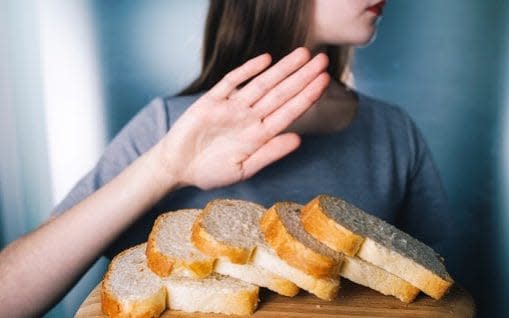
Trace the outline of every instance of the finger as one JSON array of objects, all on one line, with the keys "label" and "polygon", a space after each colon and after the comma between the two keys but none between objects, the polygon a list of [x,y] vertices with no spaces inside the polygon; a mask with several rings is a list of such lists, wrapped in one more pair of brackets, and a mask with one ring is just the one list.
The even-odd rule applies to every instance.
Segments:
[{"label": "finger", "polygon": [[320,97],[326,88],[330,80],[330,76],[326,73],[321,73],[318,77],[309,84],[305,89],[264,119],[262,123],[269,136],[276,135],[285,129],[314,104]]},{"label": "finger", "polygon": [[316,56],[309,62],[296,72],[273,88],[270,92],[261,98],[253,107],[262,118],[267,116],[300,92],[310,83],[322,73],[326,68],[328,64],[328,57],[322,53]]},{"label": "finger", "polygon": [[216,98],[219,99],[227,98],[239,85],[258,74],[264,70],[270,65],[272,60],[270,54],[266,53],[261,55],[247,61],[239,67],[236,68],[228,73],[215,85],[211,88],[207,94]]},{"label": "finger", "polygon": [[284,79],[304,65],[310,58],[309,49],[301,47],[293,51],[293,52],[286,56],[273,66],[255,78],[244,87],[240,89],[235,98],[250,106],[253,104],[263,96],[271,89]]},{"label": "finger", "polygon": [[300,143],[300,137],[294,133],[285,133],[272,138],[254,153],[249,158],[243,162],[243,166],[244,172],[243,179],[248,179],[264,167],[282,158],[299,147]]}]

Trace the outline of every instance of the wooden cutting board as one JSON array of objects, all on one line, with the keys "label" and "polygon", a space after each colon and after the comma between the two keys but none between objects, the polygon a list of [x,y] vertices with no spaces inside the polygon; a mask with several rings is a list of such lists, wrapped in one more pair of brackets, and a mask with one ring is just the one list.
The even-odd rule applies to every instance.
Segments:
[{"label": "wooden cutting board", "polygon": [[[454,317],[468,318],[475,317],[475,304],[470,294],[462,288],[456,285],[452,289],[449,294],[440,301],[436,301],[421,293],[413,304],[406,304],[391,296],[385,296],[377,292],[342,279],[340,294],[334,301],[328,302],[321,300],[303,291],[293,298],[281,296],[264,289],[260,289],[260,301],[258,309],[251,317],[262,318],[282,317],[286,318],[295,317],[301,318],[306,317],[326,318],[337,317],[384,317],[389,318],[410,317],[414,318],[423,317],[429,318]],[[76,313],[75,318],[91,318],[108,317],[101,312],[100,285],[98,285],[85,300]],[[192,318],[202,318],[239,317],[214,314],[190,314],[177,311],[168,310],[162,314],[163,318],[183,317]]]}]

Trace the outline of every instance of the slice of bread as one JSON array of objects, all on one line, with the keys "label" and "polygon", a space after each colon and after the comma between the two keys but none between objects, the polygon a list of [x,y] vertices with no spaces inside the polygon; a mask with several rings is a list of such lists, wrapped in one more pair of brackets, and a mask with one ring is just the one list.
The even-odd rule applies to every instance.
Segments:
[{"label": "slice of bread", "polygon": [[260,286],[265,287],[282,295],[292,297],[298,294],[299,290],[298,286],[290,281],[274,273],[264,269],[263,267],[252,264],[235,264],[222,259],[218,259],[214,268],[215,273],[226,275]]},{"label": "slice of bread", "polygon": [[320,195],[308,203],[302,210],[301,218],[305,229],[317,239],[334,250],[343,252],[348,255],[355,255],[399,277],[413,285],[428,295],[438,300],[447,292],[454,282],[448,273],[440,257],[428,246],[393,226],[376,217],[361,210],[341,199],[326,195]]},{"label": "slice of bread", "polygon": [[342,254],[334,251],[318,241],[305,231],[301,224],[300,217],[300,211],[302,205],[290,202],[278,202],[265,212],[260,221],[260,228],[268,245],[273,248],[277,255],[292,266],[308,274],[318,278],[338,278],[339,276],[343,258]]},{"label": "slice of bread", "polygon": [[124,251],[118,254],[111,262],[102,282],[101,289],[102,311],[110,317],[158,317],[166,308],[166,289],[163,284],[161,279],[148,268],[145,254],[146,244],[141,244]]},{"label": "slice of bread", "polygon": [[271,271],[250,263],[252,254],[259,245],[264,243],[258,225],[259,219],[265,210],[262,206],[247,201],[237,200],[225,200],[219,199],[209,202],[203,211],[197,218],[193,227],[192,241],[201,252],[217,259],[214,270],[219,273],[237,278],[272,290],[282,295],[289,296],[295,296],[299,290],[298,286],[288,280],[282,278]]},{"label": "slice of bread", "polygon": [[302,271],[292,266],[277,256],[274,250],[267,246],[263,247],[259,246],[256,250],[253,256],[252,262],[257,265],[270,271],[294,283],[299,287],[317,296],[318,298],[329,301],[333,300],[337,295],[340,287],[340,283],[339,279],[329,278],[317,278]]},{"label": "slice of bread", "polygon": [[249,262],[254,251],[258,244],[262,243],[263,239],[258,226],[261,215],[265,212],[265,207],[248,201],[224,199],[218,199],[209,202],[197,219],[193,227],[192,240],[196,247],[204,253],[212,257],[221,258],[226,258],[231,262],[237,264],[245,264]]},{"label": "slice of bread", "polygon": [[[378,267],[356,257],[350,257],[331,249],[314,238],[310,234],[305,231],[300,217],[302,205],[288,202],[277,203],[270,209],[269,209],[262,219],[262,228],[265,228],[266,238],[269,243],[281,257],[286,260],[294,266],[303,270],[310,267],[308,258],[313,258],[317,252],[321,257],[326,256],[342,265],[339,271],[339,275],[359,284],[369,287],[386,295],[392,295],[403,301],[408,303],[414,300],[419,292],[417,288],[400,278]],[[311,256],[308,254],[312,252]]]},{"label": "slice of bread", "polygon": [[192,244],[191,239],[192,226],[197,217],[201,212],[201,210],[195,209],[187,209],[161,214],[156,220],[148,239],[146,252],[148,264],[152,271],[162,277],[169,276],[173,269],[178,270],[185,268],[196,277],[204,277],[209,275],[213,272],[214,262],[215,259],[202,253]]},{"label": "slice of bread", "polygon": [[411,303],[416,297],[419,294],[420,290],[402,279],[384,270],[379,267],[362,260],[356,257],[345,256],[344,262],[341,271],[341,276],[348,279],[353,282],[373,289],[385,295],[391,295],[406,303]]},{"label": "slice of bread", "polygon": [[217,274],[213,274],[207,277],[200,279],[191,278],[174,274],[163,280],[168,292],[167,304],[173,310],[181,310],[187,312],[221,313],[225,314],[246,315],[252,314],[256,309],[259,299],[258,300],[259,287],[234,278]]},{"label": "slice of bread", "polygon": [[190,271],[184,267],[172,272],[170,276],[162,278],[152,272],[148,266],[145,252],[147,244],[141,244],[122,252],[115,257],[110,264],[101,286],[101,299],[103,312],[111,317],[133,318],[138,317],[158,317],[167,307],[173,310],[180,310],[188,312],[210,312],[228,314],[249,315],[257,308],[259,287],[233,278],[213,273],[209,276],[201,279],[190,277]]}]

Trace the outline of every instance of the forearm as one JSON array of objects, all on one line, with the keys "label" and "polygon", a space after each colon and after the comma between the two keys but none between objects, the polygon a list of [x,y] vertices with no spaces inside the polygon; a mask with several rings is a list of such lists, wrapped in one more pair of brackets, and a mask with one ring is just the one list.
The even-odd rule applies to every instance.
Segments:
[{"label": "forearm", "polygon": [[8,246],[0,254],[0,316],[8,315],[13,317],[18,316],[36,315],[47,309],[71,288],[74,283],[100,255],[103,250],[124,230],[146,211],[161,199],[167,193],[176,189],[179,185],[176,179],[162,171],[162,166],[158,161],[160,149],[156,146],[142,156],[115,178],[89,197],[65,213]]}]

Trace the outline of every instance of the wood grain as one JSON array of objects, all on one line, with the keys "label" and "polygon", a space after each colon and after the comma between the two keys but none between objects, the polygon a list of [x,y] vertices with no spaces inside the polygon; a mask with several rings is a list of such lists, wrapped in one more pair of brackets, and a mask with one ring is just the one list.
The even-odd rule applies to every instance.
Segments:
[{"label": "wood grain", "polygon": [[[466,318],[475,317],[475,304],[470,294],[465,290],[457,285],[453,286],[449,294],[440,301],[436,301],[421,293],[413,304],[406,304],[390,296],[385,296],[375,291],[350,282],[345,279],[341,281],[342,286],[338,298],[331,302],[321,300],[303,291],[293,298],[281,296],[263,289],[260,290],[260,303],[257,311],[251,317],[261,318],[278,317],[291,318],[314,317],[320,318],[339,317],[383,317],[390,318],[410,317],[414,318],[423,317],[429,318],[456,317]],[[76,313],[75,318],[98,318],[108,317],[101,312],[100,283],[85,300]],[[233,317],[216,314],[193,314],[169,310],[162,314],[162,318],[208,318]]]}]

